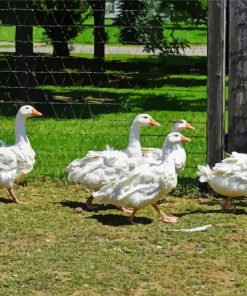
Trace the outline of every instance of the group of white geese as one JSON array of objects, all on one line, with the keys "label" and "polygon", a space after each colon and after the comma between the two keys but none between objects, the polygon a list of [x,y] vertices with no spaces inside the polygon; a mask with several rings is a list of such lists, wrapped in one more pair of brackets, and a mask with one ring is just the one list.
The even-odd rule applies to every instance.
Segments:
[{"label": "group of white geese", "polygon": [[[186,161],[186,153],[183,146],[183,142],[190,142],[190,139],[182,135],[179,131],[186,129],[195,129],[185,120],[178,120],[173,123],[171,131],[166,137],[161,149],[153,148],[142,148],[140,142],[140,128],[146,126],[160,126],[149,114],[141,114],[136,116],[131,126],[128,147],[123,150],[114,150],[108,147],[102,151],[89,151],[84,158],[72,161],[66,168],[69,182],[82,184],[92,190],[92,195],[88,198],[86,203],[89,209],[94,208],[93,201],[100,204],[111,204],[128,213],[130,222],[132,222],[138,210],[150,204],[157,211],[162,221],[169,223],[177,223],[177,217],[167,215],[159,209],[158,202],[177,186],[177,176],[184,169]],[[15,145],[8,145],[1,141],[0,148],[0,187],[6,187],[13,201],[19,204],[19,200],[13,190],[14,182],[32,171],[35,161],[35,155],[25,131],[26,118],[43,115],[29,104],[20,108],[16,116]],[[216,164],[212,169],[208,166],[198,165],[198,174],[200,182],[208,182],[215,192],[227,198],[223,206],[225,210],[229,205],[229,198],[243,196],[247,197],[247,154],[234,152],[221,162]]]}]

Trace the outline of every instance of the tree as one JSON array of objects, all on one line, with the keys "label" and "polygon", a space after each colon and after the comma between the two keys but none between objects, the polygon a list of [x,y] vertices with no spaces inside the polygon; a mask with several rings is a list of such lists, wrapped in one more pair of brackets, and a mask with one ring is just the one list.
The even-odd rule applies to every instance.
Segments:
[{"label": "tree", "polygon": [[94,56],[95,58],[104,59],[105,55],[105,49],[106,37],[104,21],[105,19],[105,0],[98,0],[94,1],[90,0],[89,2],[91,5],[93,11],[94,23]]},{"label": "tree", "polygon": [[16,24],[15,41],[16,55],[31,56],[33,55],[33,27],[31,22],[30,21],[31,17],[32,3],[31,1],[12,1],[15,3],[15,7],[14,12],[16,14],[16,18],[17,22]]},{"label": "tree", "polygon": [[7,24],[11,24],[16,26],[15,42],[16,50],[17,55],[29,56],[33,54],[33,43],[32,10],[33,6],[32,5],[32,1],[24,1],[11,0],[7,1],[1,1],[0,6],[1,11],[0,16],[2,23]]},{"label": "tree", "polygon": [[76,37],[81,29],[82,22],[89,16],[89,6],[87,1],[67,1],[45,0],[36,1],[36,7],[44,11],[46,13],[37,14],[38,19],[40,24],[44,27],[45,33],[52,43],[53,47],[53,56],[69,56],[69,42],[72,38]]},{"label": "tree", "polygon": [[139,38],[138,30],[136,27],[137,19],[139,15],[145,15],[145,5],[142,1],[138,0],[135,1],[131,0],[123,0],[123,1],[120,6],[121,12],[121,13],[116,20],[114,24],[115,25],[119,26],[121,28],[119,37],[122,44],[141,43],[140,39]]},{"label": "tree", "polygon": [[[169,54],[178,53],[180,48],[184,49],[189,43],[184,39],[175,38],[174,33],[175,29],[179,26],[179,21],[187,21],[197,23],[202,22],[206,22],[207,4],[206,0],[199,0],[189,1],[183,0],[179,1],[173,0],[160,1],[142,0],[133,1],[125,0],[121,6],[122,10],[121,14],[117,18],[116,24],[120,26],[121,31],[120,36],[120,41],[123,43],[129,43],[144,44],[144,48],[147,52],[151,52],[155,53],[157,50],[162,54]],[[172,25],[172,29],[169,34],[164,35],[165,26],[164,23],[164,18],[170,21]]]}]

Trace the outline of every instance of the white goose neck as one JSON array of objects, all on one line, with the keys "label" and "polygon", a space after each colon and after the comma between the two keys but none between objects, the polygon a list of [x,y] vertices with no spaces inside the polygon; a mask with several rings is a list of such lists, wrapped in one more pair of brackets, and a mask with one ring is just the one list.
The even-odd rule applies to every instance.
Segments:
[{"label": "white goose neck", "polygon": [[173,158],[172,153],[174,145],[173,145],[169,142],[166,140],[163,145],[162,150],[162,163],[167,163],[165,164],[172,165],[174,168],[175,171],[175,167]]},{"label": "white goose neck", "polygon": [[174,145],[173,146],[172,150],[175,151],[180,151],[184,150],[183,144],[182,143],[178,143]]},{"label": "white goose neck", "polygon": [[133,122],[131,126],[130,134],[129,139],[129,143],[127,148],[126,151],[129,157],[137,156],[140,157],[142,156],[141,146],[140,139],[140,125],[137,123]]},{"label": "white goose neck", "polygon": [[170,132],[171,133],[175,132],[179,132],[181,130],[175,126],[177,125],[172,125]]},{"label": "white goose neck", "polygon": [[25,131],[25,127],[26,119],[24,118],[19,114],[17,114],[16,118],[15,135],[15,144],[30,144]]}]

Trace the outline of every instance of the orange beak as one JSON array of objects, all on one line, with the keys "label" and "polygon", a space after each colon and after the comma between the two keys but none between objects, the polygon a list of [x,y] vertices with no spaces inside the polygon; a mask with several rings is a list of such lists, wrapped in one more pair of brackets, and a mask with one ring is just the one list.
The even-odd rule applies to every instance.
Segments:
[{"label": "orange beak", "polygon": [[158,126],[160,126],[160,124],[153,119],[151,118],[149,122],[149,125]]},{"label": "orange beak", "polygon": [[38,111],[34,108],[32,110],[32,116],[42,116],[43,114]]},{"label": "orange beak", "polygon": [[187,129],[194,130],[196,129],[191,125],[192,124],[187,123],[185,128]]},{"label": "orange beak", "polygon": [[191,140],[191,139],[186,137],[182,135],[181,140],[181,142],[190,142]]}]

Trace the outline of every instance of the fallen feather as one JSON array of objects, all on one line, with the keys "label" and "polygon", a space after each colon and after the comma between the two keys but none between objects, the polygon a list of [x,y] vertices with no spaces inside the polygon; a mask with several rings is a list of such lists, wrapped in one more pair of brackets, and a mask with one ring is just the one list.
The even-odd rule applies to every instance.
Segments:
[{"label": "fallen feather", "polygon": [[212,225],[210,224],[208,225],[206,225],[198,227],[188,229],[184,229],[172,230],[175,232],[191,232],[204,231],[211,227]]}]

